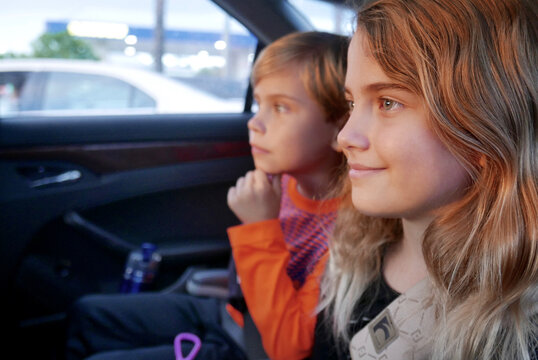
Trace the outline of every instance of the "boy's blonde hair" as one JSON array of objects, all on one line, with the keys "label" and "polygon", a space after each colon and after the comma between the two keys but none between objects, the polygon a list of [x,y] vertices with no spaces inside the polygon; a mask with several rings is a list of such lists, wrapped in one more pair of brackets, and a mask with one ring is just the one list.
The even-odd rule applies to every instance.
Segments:
[{"label": "boy's blonde hair", "polygon": [[[423,98],[429,112],[429,124],[437,136],[467,170],[472,181],[463,198],[454,203],[428,227],[423,239],[423,254],[434,286],[439,315],[431,359],[530,359],[529,350],[535,351],[537,335],[538,271],[538,159],[537,140],[538,28],[538,3],[534,0],[379,0],[366,3],[358,12],[358,29],[365,35],[373,55],[387,76]],[[345,339],[347,326],[355,303],[370,282],[381,273],[382,255],[388,245],[402,239],[401,220],[372,218],[357,213],[350,200],[350,187],[347,183],[344,202],[336,224],[327,275],[322,286],[322,305],[331,309],[335,332]]]},{"label": "boy's blonde hair", "polygon": [[312,31],[310,32],[300,32],[289,34],[278,39],[266,47],[260,54],[254,65],[251,78],[252,87],[256,85],[261,79],[275,73],[297,66],[299,70],[299,75],[308,94],[320,107],[324,112],[327,121],[336,123],[341,127],[348,112],[348,107],[344,94],[344,86],[347,61],[347,51],[349,39],[343,36],[322,32]]}]

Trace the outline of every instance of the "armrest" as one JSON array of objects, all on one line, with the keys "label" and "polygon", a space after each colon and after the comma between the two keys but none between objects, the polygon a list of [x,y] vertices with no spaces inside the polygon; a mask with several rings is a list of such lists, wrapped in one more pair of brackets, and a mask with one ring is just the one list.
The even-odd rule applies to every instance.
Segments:
[{"label": "armrest", "polygon": [[186,287],[187,293],[197,296],[204,296],[227,299],[229,295],[228,284],[228,269],[205,269],[194,272],[187,282]]}]

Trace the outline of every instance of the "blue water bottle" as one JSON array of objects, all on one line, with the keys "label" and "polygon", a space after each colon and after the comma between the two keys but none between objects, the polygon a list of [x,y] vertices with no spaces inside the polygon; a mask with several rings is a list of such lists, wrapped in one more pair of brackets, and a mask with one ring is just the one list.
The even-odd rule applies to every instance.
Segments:
[{"label": "blue water bottle", "polygon": [[156,252],[157,246],[151,243],[143,243],[140,248],[131,252],[128,257],[120,288],[120,292],[125,293],[136,293],[151,290],[154,279],[157,274],[159,265],[162,257]]}]

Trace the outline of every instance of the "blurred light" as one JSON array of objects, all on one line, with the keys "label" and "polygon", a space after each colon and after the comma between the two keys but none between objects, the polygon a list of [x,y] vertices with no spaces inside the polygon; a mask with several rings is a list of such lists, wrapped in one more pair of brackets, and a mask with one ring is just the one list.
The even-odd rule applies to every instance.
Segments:
[{"label": "blurred light", "polygon": [[202,50],[198,52],[197,56],[200,57],[208,57],[209,55],[208,51],[204,50]]},{"label": "blurred light", "polygon": [[138,41],[137,36],[131,34],[125,37],[124,42],[128,45],[135,45],[137,42]]},{"label": "blurred light", "polygon": [[219,40],[214,43],[214,48],[218,50],[223,50],[227,47],[227,43],[223,40]]},{"label": "blurred light", "polygon": [[68,33],[73,36],[98,38],[115,39],[123,39],[129,34],[129,28],[127,24],[86,21],[70,21],[67,26]]},{"label": "blurred light", "polygon": [[137,60],[144,65],[148,66],[153,64],[154,62],[153,58],[151,54],[146,52],[138,52],[136,56]]},{"label": "blurred light", "polygon": [[134,56],[136,53],[136,48],[131,46],[126,46],[124,50],[124,54],[127,56]]},{"label": "blurred light", "polygon": [[179,61],[177,57],[175,55],[171,54],[164,54],[162,58],[162,60],[163,64],[167,67],[174,67],[179,65]]},{"label": "blurred light", "polygon": [[247,57],[248,62],[252,62],[254,59],[255,54],[253,53],[249,53]]}]

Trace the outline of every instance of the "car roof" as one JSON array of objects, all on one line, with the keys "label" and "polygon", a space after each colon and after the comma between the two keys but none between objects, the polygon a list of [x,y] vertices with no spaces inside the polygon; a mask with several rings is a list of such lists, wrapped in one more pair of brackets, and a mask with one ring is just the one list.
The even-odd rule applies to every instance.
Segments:
[{"label": "car roof", "polygon": [[[287,0],[211,0],[228,12],[238,20],[264,44],[268,44],[290,32],[316,30],[303,13]],[[358,4],[367,0],[320,0],[323,2],[331,3],[339,5],[350,6],[354,3]]]}]

